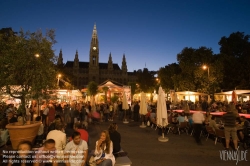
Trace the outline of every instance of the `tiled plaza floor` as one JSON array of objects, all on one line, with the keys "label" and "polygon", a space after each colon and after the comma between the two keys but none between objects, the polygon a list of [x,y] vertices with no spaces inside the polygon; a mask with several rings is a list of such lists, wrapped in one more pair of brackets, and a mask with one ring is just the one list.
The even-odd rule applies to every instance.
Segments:
[{"label": "tiled plaza floor", "polygon": [[[219,142],[215,145],[212,139],[205,140],[205,137],[202,137],[202,141],[203,145],[197,145],[195,142],[193,137],[184,133],[180,135],[173,134],[171,133],[165,136],[169,138],[169,141],[164,143],[158,141],[158,131],[153,129],[149,127],[145,128],[140,128],[140,122],[130,122],[127,124],[125,124],[120,121],[115,121],[118,125],[118,131],[120,132],[122,139],[121,145],[124,151],[128,152],[128,155],[132,162],[133,166],[196,166],[208,166],[212,165],[219,166],[230,166],[236,165],[236,161],[225,161],[220,158],[220,151],[224,150],[224,146]],[[90,135],[90,149],[94,149],[95,142],[99,137],[101,131],[107,129],[109,124],[113,122],[102,122],[99,124],[90,125],[88,130]],[[250,153],[248,149],[246,159],[249,161],[238,161],[237,165],[242,166],[250,166]]]}]

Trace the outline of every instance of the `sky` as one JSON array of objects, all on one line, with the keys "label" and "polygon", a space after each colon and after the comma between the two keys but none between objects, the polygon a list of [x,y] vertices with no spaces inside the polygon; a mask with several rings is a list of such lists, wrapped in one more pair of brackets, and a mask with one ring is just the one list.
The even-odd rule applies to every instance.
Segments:
[{"label": "sky", "polygon": [[123,54],[125,54],[128,71],[132,71],[145,68],[152,70],[156,70],[172,63],[177,63],[177,55],[186,47],[198,48],[204,46],[212,49],[215,54],[219,53],[219,47],[218,43],[223,36],[229,37],[231,33],[239,31],[250,35],[250,12],[249,8],[250,4],[250,0],[0,0],[0,28],[12,27],[13,31],[18,31],[22,28],[26,31],[34,32],[38,30],[55,29],[57,43],[52,47],[58,57],[60,49],[62,49],[64,63],[74,60],[76,51],[78,49],[79,61],[89,62],[89,55],[91,38],[94,25],[96,22],[97,31],[99,42],[99,62],[106,63],[108,62],[109,53],[111,52],[113,63],[117,63],[121,67]]}]

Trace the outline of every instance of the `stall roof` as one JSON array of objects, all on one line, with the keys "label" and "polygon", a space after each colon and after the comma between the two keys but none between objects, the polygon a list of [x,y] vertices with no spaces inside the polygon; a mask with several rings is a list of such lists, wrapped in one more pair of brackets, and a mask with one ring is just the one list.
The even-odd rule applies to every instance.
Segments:
[{"label": "stall roof", "polygon": [[78,90],[72,90],[72,94],[76,96],[81,97],[83,96],[81,92]]},{"label": "stall roof", "polygon": [[[250,90],[234,90],[237,95],[241,94],[245,94],[250,93]],[[216,93],[213,95],[232,95],[232,92],[234,91],[229,91],[225,92]]]},{"label": "stall roof", "polygon": [[180,92],[175,92],[176,94],[181,95],[207,95],[209,94],[197,92],[189,91],[178,91]]},{"label": "stall roof", "polygon": [[102,89],[103,87],[107,87],[112,91],[123,91],[123,87],[124,85],[115,81],[109,79],[105,81],[99,85],[98,86],[99,89]]}]

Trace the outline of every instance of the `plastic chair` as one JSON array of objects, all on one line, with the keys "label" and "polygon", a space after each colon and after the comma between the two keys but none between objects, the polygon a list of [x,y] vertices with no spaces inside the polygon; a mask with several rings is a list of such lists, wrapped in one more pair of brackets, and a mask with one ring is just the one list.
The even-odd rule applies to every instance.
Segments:
[{"label": "plastic chair", "polygon": [[206,140],[206,142],[208,138],[211,134],[212,135],[216,137],[216,134],[212,127],[208,126],[206,126],[207,135]]},{"label": "plastic chair", "polygon": [[218,139],[221,139],[219,140],[224,139],[225,139],[225,134],[224,130],[222,130],[216,129],[215,132],[216,133],[215,144],[216,144]]},{"label": "plastic chair", "polygon": [[181,122],[178,127],[178,132],[180,136],[180,130],[184,130],[187,134],[188,136],[188,122]]}]

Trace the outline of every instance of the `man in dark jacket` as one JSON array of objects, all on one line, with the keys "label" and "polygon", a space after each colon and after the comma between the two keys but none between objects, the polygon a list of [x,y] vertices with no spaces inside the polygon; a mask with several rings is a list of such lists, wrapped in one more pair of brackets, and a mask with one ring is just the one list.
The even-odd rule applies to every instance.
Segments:
[{"label": "man in dark jacket", "polygon": [[237,139],[238,141],[237,135],[236,120],[237,116],[235,112],[234,113],[235,105],[231,104],[230,104],[226,106],[227,113],[224,114],[222,118],[224,123],[224,128],[226,143],[226,150],[229,150],[230,136],[232,137],[234,145],[234,148],[236,151],[237,147]]}]

